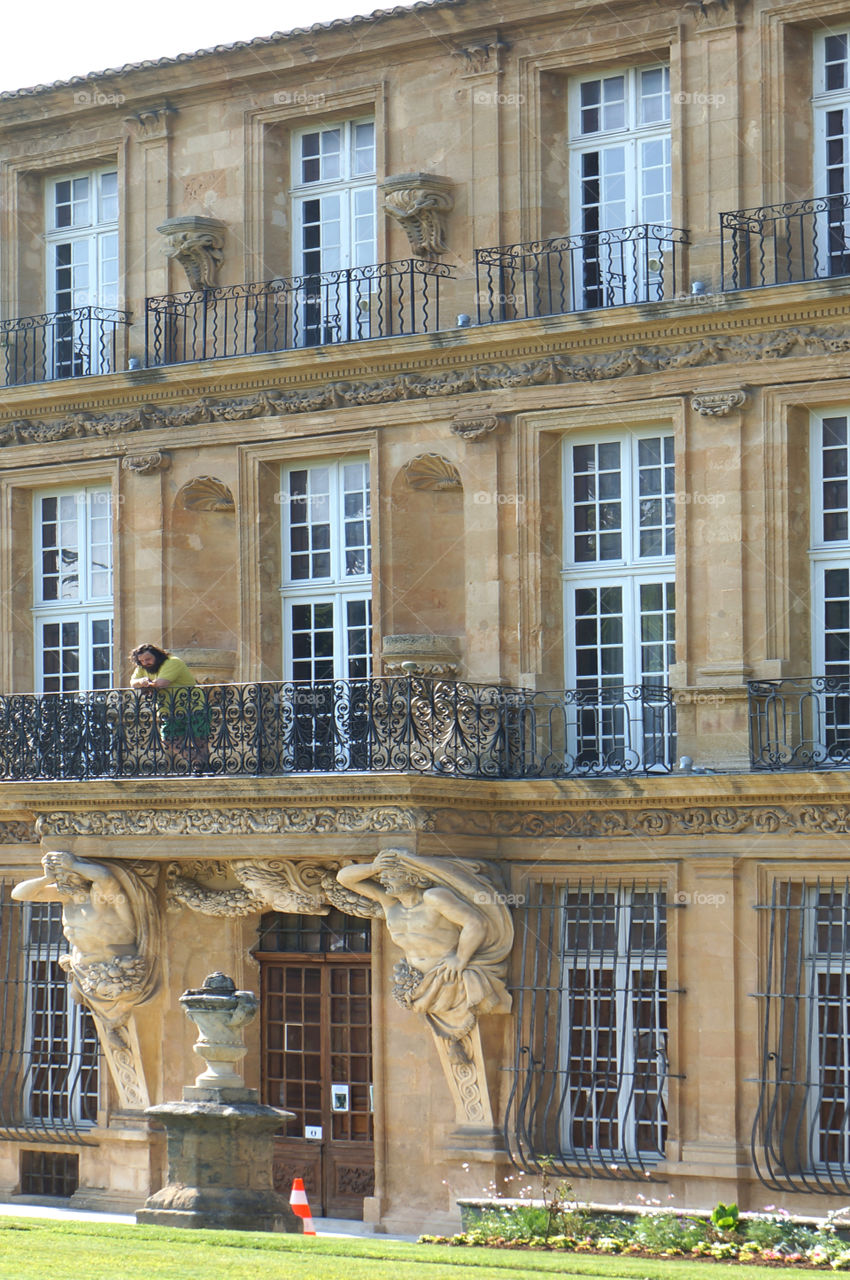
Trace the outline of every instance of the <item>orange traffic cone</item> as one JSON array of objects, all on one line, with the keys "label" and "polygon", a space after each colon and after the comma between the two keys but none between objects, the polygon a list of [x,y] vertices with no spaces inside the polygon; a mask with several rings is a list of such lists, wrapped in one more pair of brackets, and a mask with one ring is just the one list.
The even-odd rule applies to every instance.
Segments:
[{"label": "orange traffic cone", "polygon": [[294,1213],[303,1220],[303,1234],[313,1236],[317,1234],[315,1230],[307,1196],[305,1191],[303,1179],[297,1176],[293,1182],[290,1198],[290,1205]]}]

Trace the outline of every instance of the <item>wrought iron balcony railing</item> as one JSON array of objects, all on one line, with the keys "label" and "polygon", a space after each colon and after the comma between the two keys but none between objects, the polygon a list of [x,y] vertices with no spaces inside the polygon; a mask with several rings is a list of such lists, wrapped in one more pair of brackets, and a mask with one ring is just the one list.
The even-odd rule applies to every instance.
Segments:
[{"label": "wrought iron balcony railing", "polygon": [[65,311],[0,321],[0,349],[5,386],[15,386],[74,377],[85,377],[117,371],[119,355],[118,346],[119,328],[129,323],[129,313],[105,307],[85,306]]},{"label": "wrought iron balcony railing", "polygon": [[71,694],[17,694],[0,696],[0,778],[7,780],[177,776],[189,774],[275,776],[291,773],[404,772],[478,778],[550,778],[670,771],[675,755],[672,694],[664,687],[647,686],[543,692],[415,677],[305,683],[277,682],[204,686],[155,694],[146,691],[110,690]]},{"label": "wrought iron balcony railing", "polygon": [[844,768],[850,766],[850,676],[819,676],[748,682],[751,768],[759,770],[808,770]]},{"label": "wrought iron balcony railing", "polygon": [[850,274],[850,194],[842,193],[758,208],[720,214],[721,234],[721,282],[724,290],[764,287]]},{"label": "wrought iron balcony railing", "polygon": [[155,297],[146,299],[146,364],[153,366],[207,359],[276,352],[305,347],[351,342],[374,338],[433,332],[439,329],[440,281],[451,277],[450,267],[417,258],[313,274]]},{"label": "wrought iron balcony railing", "polygon": [[478,323],[485,323],[672,299],[677,293],[681,271],[681,247],[689,242],[685,231],[659,225],[641,224],[634,226],[553,238],[547,240],[476,250],[476,268]]}]

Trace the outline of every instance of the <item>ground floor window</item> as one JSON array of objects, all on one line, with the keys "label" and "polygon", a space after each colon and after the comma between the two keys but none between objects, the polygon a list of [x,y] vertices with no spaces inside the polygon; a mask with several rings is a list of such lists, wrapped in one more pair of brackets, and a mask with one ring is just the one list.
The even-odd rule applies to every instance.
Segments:
[{"label": "ground floor window", "polygon": [[850,1187],[850,881],[811,881],[774,880],[768,898],[758,905],[765,917],[765,983],[759,995],[762,1017],[759,1106],[753,1131],[753,1156],[760,1179],[773,1189],[846,1195]]},{"label": "ground floor window", "polygon": [[594,881],[572,885],[531,885],[524,904],[517,910],[519,971],[516,984],[518,1035],[507,1127],[511,1156],[520,1168],[537,1173],[545,1164],[565,1173],[588,1173],[616,1177],[642,1176],[663,1156],[667,1135],[668,1043],[667,902],[665,889],[646,885]]},{"label": "ground floor window", "polygon": [[0,1129],[50,1142],[82,1136],[97,1122],[100,1090],[99,1045],[95,1023],[88,1009],[73,999],[67,977],[60,962],[68,948],[61,924],[61,906],[57,903],[18,903],[9,897],[11,885],[0,883],[0,1017],[4,1033],[0,1045]]}]

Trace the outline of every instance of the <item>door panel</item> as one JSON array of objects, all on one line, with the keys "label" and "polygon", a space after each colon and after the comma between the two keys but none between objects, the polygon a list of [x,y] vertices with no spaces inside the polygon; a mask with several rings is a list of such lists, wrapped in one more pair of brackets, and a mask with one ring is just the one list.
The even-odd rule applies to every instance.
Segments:
[{"label": "door panel", "polygon": [[309,958],[259,952],[263,1009],[263,1101],[292,1111],[295,1115],[275,1141],[275,1187],[288,1198],[294,1176],[303,1177],[312,1214],[346,1218],[362,1218],[363,1197],[374,1193],[374,1146],[372,1104],[371,965],[368,956],[349,957],[313,956]]}]

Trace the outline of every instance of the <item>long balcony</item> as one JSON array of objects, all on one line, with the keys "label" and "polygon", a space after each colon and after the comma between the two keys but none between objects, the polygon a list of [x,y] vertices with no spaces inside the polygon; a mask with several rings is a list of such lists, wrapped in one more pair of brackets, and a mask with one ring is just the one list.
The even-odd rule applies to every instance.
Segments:
[{"label": "long balcony", "polygon": [[204,774],[223,777],[386,772],[477,778],[552,778],[605,776],[670,771],[675,757],[672,693],[660,685],[543,692],[410,676],[310,684],[279,682],[202,686],[155,695],[147,691],[109,690],[69,694],[17,694],[0,696],[0,776],[3,780],[129,778]]},{"label": "long balcony", "polygon": [[85,306],[62,312],[22,317],[0,322],[0,361],[5,387],[115,372],[118,367],[120,330],[130,322],[129,313],[105,307]]},{"label": "long balcony", "polygon": [[315,274],[161,296],[146,299],[146,363],[149,367],[216,358],[250,355],[394,336],[434,332],[440,328],[440,282],[451,277],[450,267],[417,258]]},{"label": "long balcony", "polygon": [[783,204],[721,214],[721,271],[722,289],[727,291],[817,280],[850,273],[850,194],[843,193],[812,198]]},{"label": "long balcony", "polygon": [[756,770],[830,770],[850,767],[850,681],[849,677],[813,676],[763,681],[750,681],[748,687],[751,767]]},{"label": "long balcony", "polygon": [[689,243],[686,231],[656,225],[643,224],[475,251],[478,324],[674,299],[680,287],[682,245]]}]

